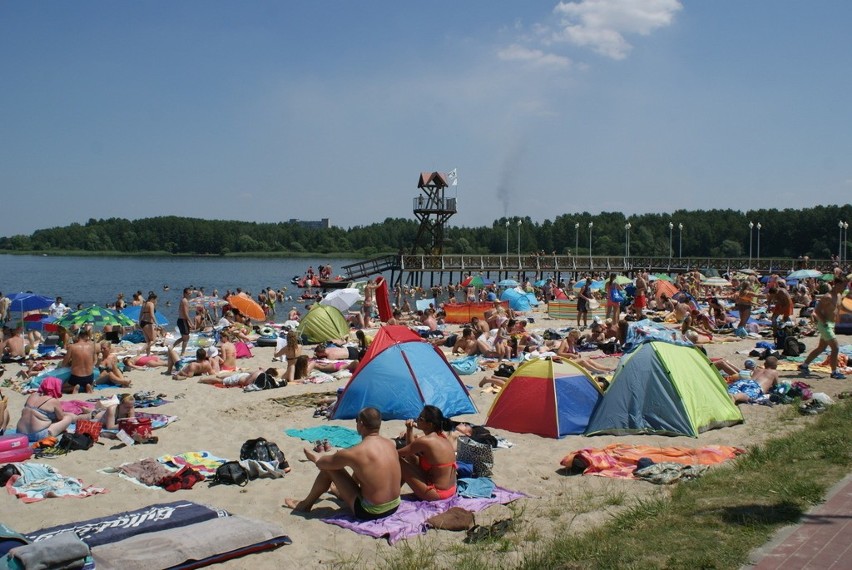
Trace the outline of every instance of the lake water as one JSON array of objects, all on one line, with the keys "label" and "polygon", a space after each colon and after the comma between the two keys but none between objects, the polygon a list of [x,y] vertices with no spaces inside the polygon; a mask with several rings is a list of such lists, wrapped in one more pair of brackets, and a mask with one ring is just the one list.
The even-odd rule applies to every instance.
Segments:
[{"label": "lake water", "polygon": [[[344,264],[352,263],[356,260],[299,258],[295,259],[127,257],[85,257],[0,255],[0,290],[6,295],[22,291],[29,291],[51,297],[61,296],[65,304],[73,309],[79,303],[88,306],[95,304],[102,306],[115,301],[119,292],[123,292],[128,303],[138,289],[145,295],[151,290],[158,294],[158,310],[174,324],[182,289],[189,286],[204,287],[205,293],[210,295],[215,288],[221,294],[230,289],[242,288],[255,294],[268,287],[275,289],[285,287],[295,299],[302,291],[289,282],[295,276],[304,274],[310,264],[316,271],[320,264],[330,264],[335,275]],[[170,290],[164,291],[164,285],[168,285]]]}]

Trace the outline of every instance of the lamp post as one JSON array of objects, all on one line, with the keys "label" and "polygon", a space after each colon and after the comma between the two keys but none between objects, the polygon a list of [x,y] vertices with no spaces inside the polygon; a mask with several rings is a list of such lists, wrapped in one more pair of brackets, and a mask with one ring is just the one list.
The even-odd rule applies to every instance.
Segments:
[{"label": "lamp post", "polygon": [[630,222],[627,222],[624,227],[626,232],[625,245],[625,262],[626,268],[629,268],[630,246],[630,232],[631,226]]},{"label": "lamp post", "polygon": [[759,263],[760,255],[760,237],[761,223],[758,222],[756,225],[757,233],[757,237],[756,258],[758,263]]},{"label": "lamp post", "polygon": [[751,268],[752,252],[752,245],[753,229],[753,225],[754,225],[750,220],[748,224],[749,230],[749,268]]},{"label": "lamp post", "polygon": [[521,230],[522,220],[518,219],[517,223],[518,229],[518,244],[517,249],[518,247],[518,252],[519,264],[520,262],[520,250],[521,234]]},{"label": "lamp post", "polygon": [[682,238],[683,224],[679,222],[678,226],[679,232],[679,258],[682,258]]},{"label": "lamp post", "polygon": [[576,221],[575,226],[575,247],[574,254],[575,258],[578,251],[579,235],[579,231],[580,223]]},{"label": "lamp post", "polygon": [[506,255],[508,259],[509,251],[509,229],[510,223],[507,219],[505,223],[506,229]]},{"label": "lamp post", "polygon": [[593,222],[590,221],[588,225],[589,231],[589,265],[590,271],[592,268],[592,234]]},{"label": "lamp post", "polygon": [[843,251],[842,247],[843,243],[843,232],[844,222],[840,221],[838,222],[839,234],[838,257],[841,264],[843,260],[842,250]]},{"label": "lamp post", "polygon": [[674,224],[670,221],[668,225],[669,226],[670,232],[669,254],[669,256],[670,262],[673,255],[673,249],[672,245],[673,239],[673,232]]},{"label": "lamp post", "polygon": [[849,223],[844,221],[843,241],[844,261],[848,262],[848,253],[847,249],[848,237],[848,231]]}]

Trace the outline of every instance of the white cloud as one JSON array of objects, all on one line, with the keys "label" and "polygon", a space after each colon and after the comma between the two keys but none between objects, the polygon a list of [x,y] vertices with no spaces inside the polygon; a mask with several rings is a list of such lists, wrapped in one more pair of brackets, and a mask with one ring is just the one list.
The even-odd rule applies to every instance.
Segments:
[{"label": "white cloud", "polygon": [[513,44],[506,48],[499,51],[498,56],[501,60],[506,61],[522,62],[529,63],[535,66],[544,67],[558,67],[565,68],[570,67],[572,62],[569,58],[535,49],[530,49],[517,44]]},{"label": "white cloud", "polygon": [[625,35],[636,34],[646,36],[658,29],[671,25],[675,13],[683,8],[679,0],[580,0],[559,3],[553,11],[561,18],[560,24],[561,30],[553,37],[557,41],[562,41],[589,48],[600,54],[617,60],[624,59],[632,48],[631,44],[625,39]]}]

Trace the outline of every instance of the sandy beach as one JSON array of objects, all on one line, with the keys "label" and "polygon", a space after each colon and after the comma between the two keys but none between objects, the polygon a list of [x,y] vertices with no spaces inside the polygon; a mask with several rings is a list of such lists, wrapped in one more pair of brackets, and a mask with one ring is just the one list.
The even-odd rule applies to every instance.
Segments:
[{"label": "sandy beach", "polygon": [[[148,411],[178,416],[180,420],[155,432],[160,441],[153,445],[119,446],[111,439],[89,450],[40,461],[54,465],[62,474],[77,477],[89,484],[108,489],[108,493],[81,499],[50,499],[28,505],[8,494],[1,499],[2,522],[21,532],[102,516],[164,502],[186,499],[224,509],[232,513],[279,524],[293,541],[292,545],[223,564],[224,568],[318,567],[357,559],[370,566],[401,545],[389,546],[385,539],[374,539],[322,522],[322,518],[339,509],[340,504],[327,494],[307,516],[295,515],[281,505],[285,497],[304,497],[317,473],[314,465],[306,461],[302,452],[305,442],[286,435],[283,430],[331,424],[354,428],[354,421],[331,421],[313,417],[314,407],[286,407],[272,400],[290,395],[333,392],[345,381],[322,384],[293,384],[277,390],[253,392],[202,385],[193,380],[177,381],[161,374],[162,369],[129,372],[133,392],[147,390],[165,394],[170,403]],[[518,549],[534,547],[521,539],[532,529],[547,537],[556,525],[578,531],[605,520],[618,508],[601,499],[615,494],[624,497],[623,503],[667,490],[642,481],[585,476],[566,476],[560,472],[560,459],[570,452],[587,447],[603,447],[614,442],[661,446],[703,447],[707,445],[754,446],[769,437],[802,426],[810,418],[798,417],[793,421],[780,421],[790,406],[743,405],[744,424],[706,432],[697,438],[648,436],[594,437],[570,436],[557,441],[533,435],[491,430],[515,444],[509,449],[495,449],[494,480],[498,485],[530,495],[511,506],[495,506],[476,514],[477,524],[487,523],[521,512],[521,530],[515,533]],[[97,470],[148,457],[204,450],[224,458],[238,459],[241,444],[248,438],[264,437],[277,443],[287,456],[293,470],[282,479],[254,479],[246,487],[197,485],[192,489],[173,493],[151,490]],[[456,419],[482,424],[496,394],[480,391],[478,383],[489,371],[463,377],[480,412]],[[720,356],[740,365],[747,356],[736,353],[754,348],[754,338],[705,345],[710,356]],[[407,542],[426,544],[430,549],[461,543],[465,533],[432,530]],[[820,371],[807,380],[815,391],[834,396],[848,387],[848,382],[832,380]],[[239,361],[241,367],[250,370],[271,365],[273,348],[254,347],[252,358]],[[544,311],[537,311],[531,330],[561,329],[573,323],[549,319]],[[14,426],[26,397],[5,387]],[[381,433],[392,438],[403,430],[402,420],[384,422]],[[4,379],[17,373],[19,366],[7,364]],[[800,379],[795,371],[781,371],[781,379]],[[99,397],[126,391],[116,388],[96,392]],[[608,357],[598,361],[614,367],[617,358]],[[814,337],[803,339],[809,350],[817,343]],[[65,396],[62,400],[85,399],[89,396]],[[842,345],[849,337],[839,337]]]}]

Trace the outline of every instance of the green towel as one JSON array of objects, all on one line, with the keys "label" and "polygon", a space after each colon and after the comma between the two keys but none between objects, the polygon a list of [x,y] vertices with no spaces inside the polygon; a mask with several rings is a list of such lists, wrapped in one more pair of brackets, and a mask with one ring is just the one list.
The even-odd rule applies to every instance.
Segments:
[{"label": "green towel", "polygon": [[351,447],[361,442],[361,436],[354,430],[349,428],[337,426],[327,425],[301,429],[286,429],[285,433],[290,436],[313,442],[319,440],[328,440],[330,444],[336,447],[345,448]]}]

